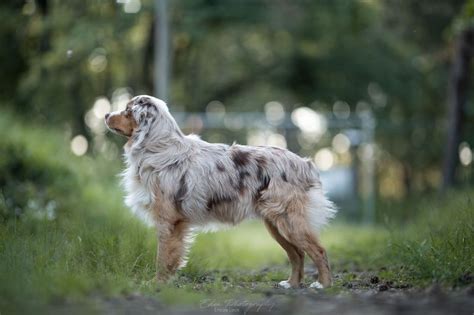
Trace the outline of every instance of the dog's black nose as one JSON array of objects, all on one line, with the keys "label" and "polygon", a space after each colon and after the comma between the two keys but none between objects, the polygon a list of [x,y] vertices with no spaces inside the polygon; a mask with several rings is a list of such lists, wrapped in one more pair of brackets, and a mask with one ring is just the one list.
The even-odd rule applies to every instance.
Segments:
[{"label": "dog's black nose", "polygon": [[108,113],[105,114],[105,119],[107,120],[110,114]]}]

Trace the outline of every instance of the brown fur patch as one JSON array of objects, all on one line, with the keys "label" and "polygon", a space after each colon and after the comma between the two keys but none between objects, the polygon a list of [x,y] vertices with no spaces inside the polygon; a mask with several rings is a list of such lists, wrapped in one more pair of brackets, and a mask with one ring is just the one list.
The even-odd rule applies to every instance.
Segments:
[{"label": "brown fur patch", "polygon": [[136,122],[133,118],[131,114],[123,113],[124,114],[110,116],[107,122],[108,127],[123,135],[127,137],[130,137],[133,133],[137,126]]},{"label": "brown fur patch", "polygon": [[236,167],[243,167],[248,164],[249,160],[250,153],[245,151],[234,149],[231,154],[232,159]]},{"label": "brown fur patch", "polygon": [[243,194],[245,190],[245,178],[248,176],[250,176],[250,173],[246,171],[239,171],[239,176],[238,189],[240,194]]},{"label": "brown fur patch", "polygon": [[182,201],[184,200],[184,196],[185,196],[187,192],[186,177],[186,173],[180,178],[179,188],[174,198],[177,211],[181,212],[182,210]]},{"label": "brown fur patch", "polygon": [[288,280],[289,284],[294,288],[299,287],[304,278],[304,252],[289,242],[280,234],[278,230],[270,221],[264,220],[265,225],[267,229],[271,235],[280,245],[286,252],[290,261],[292,268],[291,274]]},{"label": "brown fur patch", "polygon": [[267,164],[267,159],[266,161],[265,157],[259,156],[258,155],[255,159],[257,163],[257,180],[258,178],[261,182],[264,176],[264,170]]},{"label": "brown fur patch", "polygon": [[186,250],[185,245],[185,238],[189,231],[189,223],[183,220],[177,220],[171,225],[167,225],[162,227],[159,232],[159,240],[157,258],[157,280],[161,282],[166,282],[172,274],[174,274],[179,267],[181,263]]},{"label": "brown fur patch", "polygon": [[254,196],[254,202],[256,203],[261,199],[263,191],[264,191],[269,188],[268,187],[270,183],[271,178],[267,175],[262,175],[259,179],[261,183],[256,192]]},{"label": "brown fur patch", "polygon": [[282,217],[274,216],[270,220],[282,236],[297,248],[307,253],[318,269],[318,280],[322,285],[326,287],[331,285],[332,281],[331,273],[325,249],[321,245],[317,236],[308,224],[306,218],[301,211],[304,207],[304,203],[301,205],[302,198],[299,202],[290,202],[286,211],[287,218],[283,219]]},{"label": "brown fur patch", "polygon": [[172,163],[167,166],[167,168],[171,169],[175,169],[179,167],[180,165],[180,163],[176,162],[174,162]]},{"label": "brown fur patch", "polygon": [[217,161],[216,163],[216,167],[218,171],[223,172],[225,171],[225,167],[223,163],[221,161]]},{"label": "brown fur patch", "polygon": [[260,185],[255,193],[254,197],[254,201],[256,204],[261,197],[263,191],[267,189],[270,183],[271,178],[266,174],[265,169],[265,168],[267,164],[267,160],[263,157],[256,157],[255,159],[257,163],[257,179],[259,180],[260,184]]},{"label": "brown fur patch", "polygon": [[229,196],[212,196],[212,197],[208,199],[206,207],[207,210],[210,211],[217,206],[224,203],[232,202],[233,199]]}]

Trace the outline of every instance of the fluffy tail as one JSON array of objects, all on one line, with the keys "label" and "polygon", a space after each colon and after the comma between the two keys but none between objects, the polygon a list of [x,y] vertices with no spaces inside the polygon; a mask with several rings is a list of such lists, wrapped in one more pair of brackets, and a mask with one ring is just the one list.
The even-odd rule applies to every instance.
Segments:
[{"label": "fluffy tail", "polygon": [[312,228],[318,232],[327,224],[330,219],[334,218],[337,212],[336,206],[325,196],[324,192],[319,188],[311,188],[308,193],[309,199],[309,203],[307,207],[307,213],[310,225],[312,226]]}]

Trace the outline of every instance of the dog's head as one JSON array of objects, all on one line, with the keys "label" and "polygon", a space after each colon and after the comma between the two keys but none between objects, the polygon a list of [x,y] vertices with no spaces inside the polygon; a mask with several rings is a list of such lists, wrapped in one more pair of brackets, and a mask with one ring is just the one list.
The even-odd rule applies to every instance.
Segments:
[{"label": "dog's head", "polygon": [[105,123],[108,129],[119,135],[129,138],[144,127],[149,128],[152,123],[159,117],[161,112],[168,112],[166,104],[162,101],[153,97],[144,95],[133,97],[128,103],[125,110],[112,112],[105,115]]}]

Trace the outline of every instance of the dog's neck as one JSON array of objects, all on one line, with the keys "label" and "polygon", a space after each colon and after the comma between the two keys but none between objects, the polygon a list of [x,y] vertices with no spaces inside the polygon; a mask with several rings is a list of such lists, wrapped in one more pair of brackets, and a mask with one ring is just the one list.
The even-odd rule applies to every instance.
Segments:
[{"label": "dog's neck", "polygon": [[170,150],[176,150],[176,153],[179,153],[181,147],[185,147],[186,138],[183,133],[179,129],[179,132],[170,132],[163,134],[155,134],[154,136],[142,135],[135,137],[134,136],[130,137],[124,147],[125,152],[133,156],[136,155],[141,155],[149,153],[157,154],[167,152],[168,154]]},{"label": "dog's neck", "polygon": [[128,167],[136,168],[138,173],[142,170],[142,166],[147,165],[158,171],[172,164],[185,159],[189,156],[192,149],[191,138],[183,134],[180,129],[173,130],[170,132],[168,128],[168,132],[162,133],[152,132],[149,136],[142,138],[132,136],[127,142],[124,147],[125,154],[124,154]]},{"label": "dog's neck", "polygon": [[142,150],[150,151],[158,153],[164,150],[168,150],[169,147],[175,145],[180,145],[183,141],[184,135],[174,119],[170,115],[167,119],[153,120],[150,122],[146,121],[141,124],[139,128],[135,130],[126,145],[133,154],[135,151],[143,153]]}]

